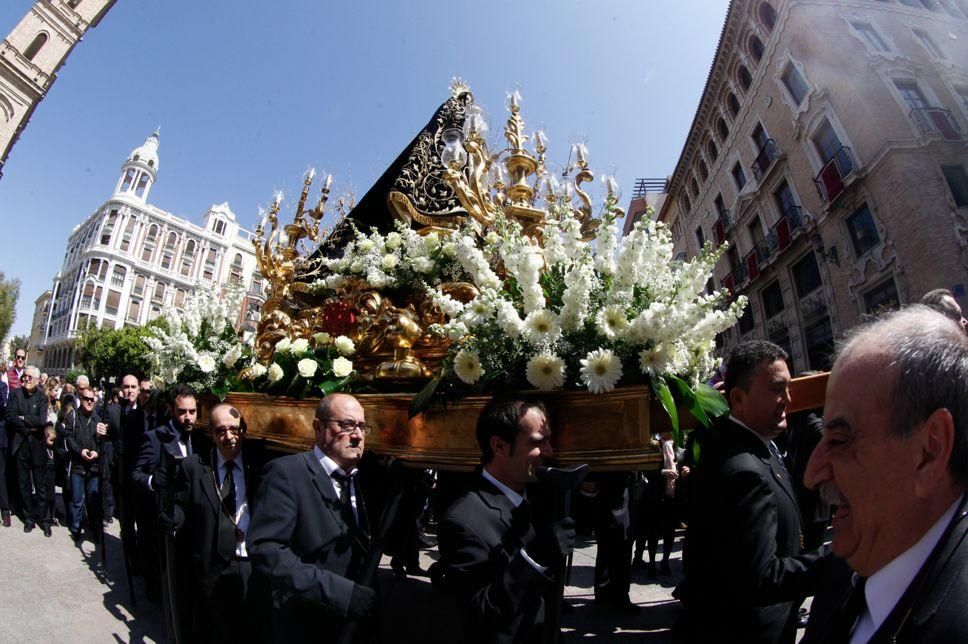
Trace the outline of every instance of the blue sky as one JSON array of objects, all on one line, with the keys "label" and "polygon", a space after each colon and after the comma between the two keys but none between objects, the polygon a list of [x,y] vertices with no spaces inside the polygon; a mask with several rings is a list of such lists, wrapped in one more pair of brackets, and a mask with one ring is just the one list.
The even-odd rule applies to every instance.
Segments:
[{"label": "blue sky", "polygon": [[[728,0],[517,1],[322,2],[318,0],[138,0],[120,1],[74,51],[8,159],[0,185],[0,219],[6,240],[0,270],[23,281],[13,333],[28,333],[34,303],[60,268],[69,231],[109,198],[127,154],[160,124],[159,176],[148,200],[158,207],[198,223],[210,204],[228,201],[244,227],[254,228],[258,209],[280,188],[291,202],[309,165],[335,174],[335,190],[362,195],[448,96],[450,77],[463,76],[487,112],[493,132],[503,128],[505,92],[518,88],[527,131],[543,127],[550,138],[549,161],[565,164],[570,142],[585,141],[593,171],[616,174],[627,200],[636,177],[665,177],[673,171],[707,76],[727,8]],[[0,33],[7,35],[33,3],[29,0],[3,0],[0,10]]]}]

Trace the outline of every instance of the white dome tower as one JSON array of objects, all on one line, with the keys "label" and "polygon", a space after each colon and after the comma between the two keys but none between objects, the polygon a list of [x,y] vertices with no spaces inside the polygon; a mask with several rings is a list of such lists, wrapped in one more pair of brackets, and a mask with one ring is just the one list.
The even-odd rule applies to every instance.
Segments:
[{"label": "white dome tower", "polygon": [[145,202],[151,187],[156,179],[159,162],[157,150],[159,145],[159,131],[155,130],[145,141],[142,145],[132,151],[122,167],[122,173],[115,190],[116,195],[124,194]]}]

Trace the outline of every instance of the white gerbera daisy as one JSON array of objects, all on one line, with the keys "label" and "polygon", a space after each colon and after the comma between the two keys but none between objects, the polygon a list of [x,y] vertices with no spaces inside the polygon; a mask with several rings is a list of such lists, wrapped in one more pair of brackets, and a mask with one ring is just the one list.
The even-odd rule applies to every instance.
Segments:
[{"label": "white gerbera daisy", "polygon": [[628,320],[622,306],[611,305],[606,307],[598,312],[595,319],[597,328],[602,335],[610,339],[614,339],[622,335],[629,325]]},{"label": "white gerbera daisy", "polygon": [[560,323],[557,315],[553,312],[546,309],[539,309],[529,313],[525,319],[525,333],[528,340],[534,345],[545,343],[552,343],[557,340],[561,333]]},{"label": "white gerbera daisy", "polygon": [[468,384],[473,384],[477,382],[484,373],[477,352],[472,350],[461,349],[454,358],[454,370],[458,377],[464,382]]},{"label": "white gerbera daisy", "polygon": [[485,322],[491,317],[491,306],[480,298],[477,298],[464,309],[463,320],[469,326],[474,326]]},{"label": "white gerbera daisy", "polygon": [[639,363],[642,373],[654,376],[664,371],[668,362],[669,357],[667,352],[662,345],[658,345],[651,349],[645,349],[639,352]]},{"label": "white gerbera daisy", "polygon": [[622,366],[620,361],[611,350],[600,348],[587,354],[586,358],[580,361],[581,366],[580,373],[581,381],[587,385],[589,391],[594,394],[604,393],[612,390],[622,375]]},{"label": "white gerbera daisy", "polygon": [[538,389],[544,391],[549,391],[562,386],[564,382],[564,371],[565,365],[563,360],[554,354],[542,353],[530,359],[526,367],[526,376],[529,383]]}]

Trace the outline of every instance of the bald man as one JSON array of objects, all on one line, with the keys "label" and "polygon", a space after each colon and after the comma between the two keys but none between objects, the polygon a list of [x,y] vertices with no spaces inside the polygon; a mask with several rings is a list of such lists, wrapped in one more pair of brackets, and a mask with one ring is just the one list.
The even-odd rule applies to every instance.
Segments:
[{"label": "bald man", "polygon": [[311,642],[336,638],[346,618],[359,618],[370,614],[376,599],[373,589],[356,582],[369,546],[369,531],[362,496],[356,482],[357,466],[363,454],[365,439],[372,429],[366,424],[362,405],[349,394],[331,394],[320,401],[313,422],[315,444],[312,451],[282,457],[267,464],[255,501],[259,508],[248,528],[247,543],[254,571],[268,578],[271,585],[275,615],[273,622],[275,640],[282,642]]}]

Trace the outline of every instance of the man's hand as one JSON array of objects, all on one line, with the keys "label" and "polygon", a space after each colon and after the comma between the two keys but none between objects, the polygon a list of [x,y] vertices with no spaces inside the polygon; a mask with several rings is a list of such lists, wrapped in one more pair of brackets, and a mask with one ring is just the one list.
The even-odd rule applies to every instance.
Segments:
[{"label": "man's hand", "polygon": [[555,565],[572,551],[576,537],[575,521],[570,517],[566,517],[548,525],[539,528],[533,541],[529,543],[526,549],[529,556],[542,565],[551,567]]},{"label": "man's hand", "polygon": [[90,462],[96,460],[99,454],[94,450],[82,449],[80,454],[85,461]]},{"label": "man's hand", "polygon": [[163,534],[174,536],[175,535],[177,526],[175,521],[167,512],[160,512],[158,516],[158,523]]},{"label": "man's hand", "polygon": [[108,425],[100,421],[96,426],[96,432],[98,436],[106,436],[108,432]]},{"label": "man's hand", "polygon": [[364,617],[370,614],[376,602],[376,593],[372,588],[359,584],[355,584],[350,599],[348,609],[348,616],[351,618],[359,618]]}]

